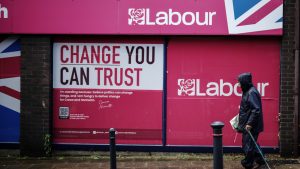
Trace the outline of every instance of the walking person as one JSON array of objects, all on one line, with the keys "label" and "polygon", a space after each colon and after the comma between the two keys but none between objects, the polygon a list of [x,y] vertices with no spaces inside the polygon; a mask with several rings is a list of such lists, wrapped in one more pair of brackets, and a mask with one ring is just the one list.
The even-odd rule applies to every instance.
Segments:
[{"label": "walking person", "polygon": [[263,122],[263,115],[262,108],[261,97],[259,93],[252,83],[252,77],[251,73],[243,73],[238,76],[238,81],[240,86],[242,90],[242,98],[240,103],[239,116],[238,132],[242,133],[242,148],[244,152],[245,158],[241,162],[242,166],[247,169],[251,169],[255,166],[257,169],[260,165],[264,165],[264,161],[262,157],[259,153],[259,151],[256,147],[255,144],[251,138],[250,134],[247,132],[251,132],[256,142],[259,135],[264,129]]}]

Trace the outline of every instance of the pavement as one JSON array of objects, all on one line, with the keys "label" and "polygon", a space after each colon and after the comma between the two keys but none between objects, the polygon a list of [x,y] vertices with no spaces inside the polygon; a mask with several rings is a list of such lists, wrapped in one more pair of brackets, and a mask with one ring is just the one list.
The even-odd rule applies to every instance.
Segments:
[{"label": "pavement", "polygon": [[[57,151],[53,153],[52,157],[20,157],[17,150],[11,151],[13,150],[0,150],[0,169],[110,169],[110,159],[109,152],[81,151]],[[117,152],[117,162],[116,164],[118,169],[213,169],[213,155],[208,153],[163,153],[141,152]],[[276,154],[267,154],[266,157],[271,168],[274,169],[300,169],[300,158],[283,158]],[[243,169],[239,161],[243,158],[243,154],[224,154],[223,159],[223,163],[224,169]],[[267,169],[266,165],[259,168],[262,169]]]}]

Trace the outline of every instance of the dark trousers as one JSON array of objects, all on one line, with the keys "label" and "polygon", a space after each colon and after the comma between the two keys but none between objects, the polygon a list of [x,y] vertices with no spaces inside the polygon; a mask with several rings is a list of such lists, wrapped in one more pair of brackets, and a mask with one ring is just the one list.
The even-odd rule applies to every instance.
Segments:
[{"label": "dark trousers", "polygon": [[[242,137],[242,148],[244,152],[245,157],[241,162],[242,165],[246,168],[252,168],[254,163],[255,162],[259,164],[263,164],[264,163],[263,159],[259,153],[258,149],[256,148],[255,144],[252,140],[251,137],[248,132],[243,132]],[[259,133],[251,133],[256,141],[257,141]]]}]

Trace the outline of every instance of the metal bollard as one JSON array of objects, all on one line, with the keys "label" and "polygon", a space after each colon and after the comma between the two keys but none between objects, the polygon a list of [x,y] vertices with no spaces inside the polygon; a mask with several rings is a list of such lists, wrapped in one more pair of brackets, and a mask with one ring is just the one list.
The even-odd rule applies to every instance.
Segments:
[{"label": "metal bollard", "polygon": [[219,121],[216,121],[212,123],[211,126],[213,129],[213,148],[213,163],[214,169],[223,169],[223,153],[222,136],[222,128],[224,127],[224,123]]},{"label": "metal bollard", "polygon": [[114,128],[110,128],[109,132],[110,144],[110,167],[111,165],[110,169],[116,169],[116,153],[115,138],[115,130]]}]

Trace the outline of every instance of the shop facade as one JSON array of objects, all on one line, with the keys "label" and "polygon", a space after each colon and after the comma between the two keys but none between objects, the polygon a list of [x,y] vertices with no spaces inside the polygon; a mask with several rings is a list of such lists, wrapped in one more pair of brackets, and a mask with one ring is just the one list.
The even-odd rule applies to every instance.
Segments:
[{"label": "shop facade", "polygon": [[219,0],[209,1],[138,1],[126,0],[105,2],[97,1],[57,1],[41,2],[33,0],[29,1],[4,1],[0,3],[1,63],[1,112],[2,116],[0,141],[2,146],[19,145],[22,155],[44,155],[44,144],[47,140],[56,149],[108,149],[108,129],[114,127],[117,131],[117,143],[120,150],[145,151],[183,151],[208,152],[212,150],[211,123],[216,120],[225,122],[223,139],[224,150],[230,152],[239,151],[241,142],[240,136],[235,140],[235,134],[228,121],[238,113],[238,108],[241,92],[237,85],[237,76],[244,72],[252,72],[254,84],[262,95],[265,129],[260,138],[260,143],[266,152],[279,152],[285,156],[297,155],[298,151],[298,63],[299,35],[297,31],[299,8],[295,2],[278,0],[248,1]]}]

